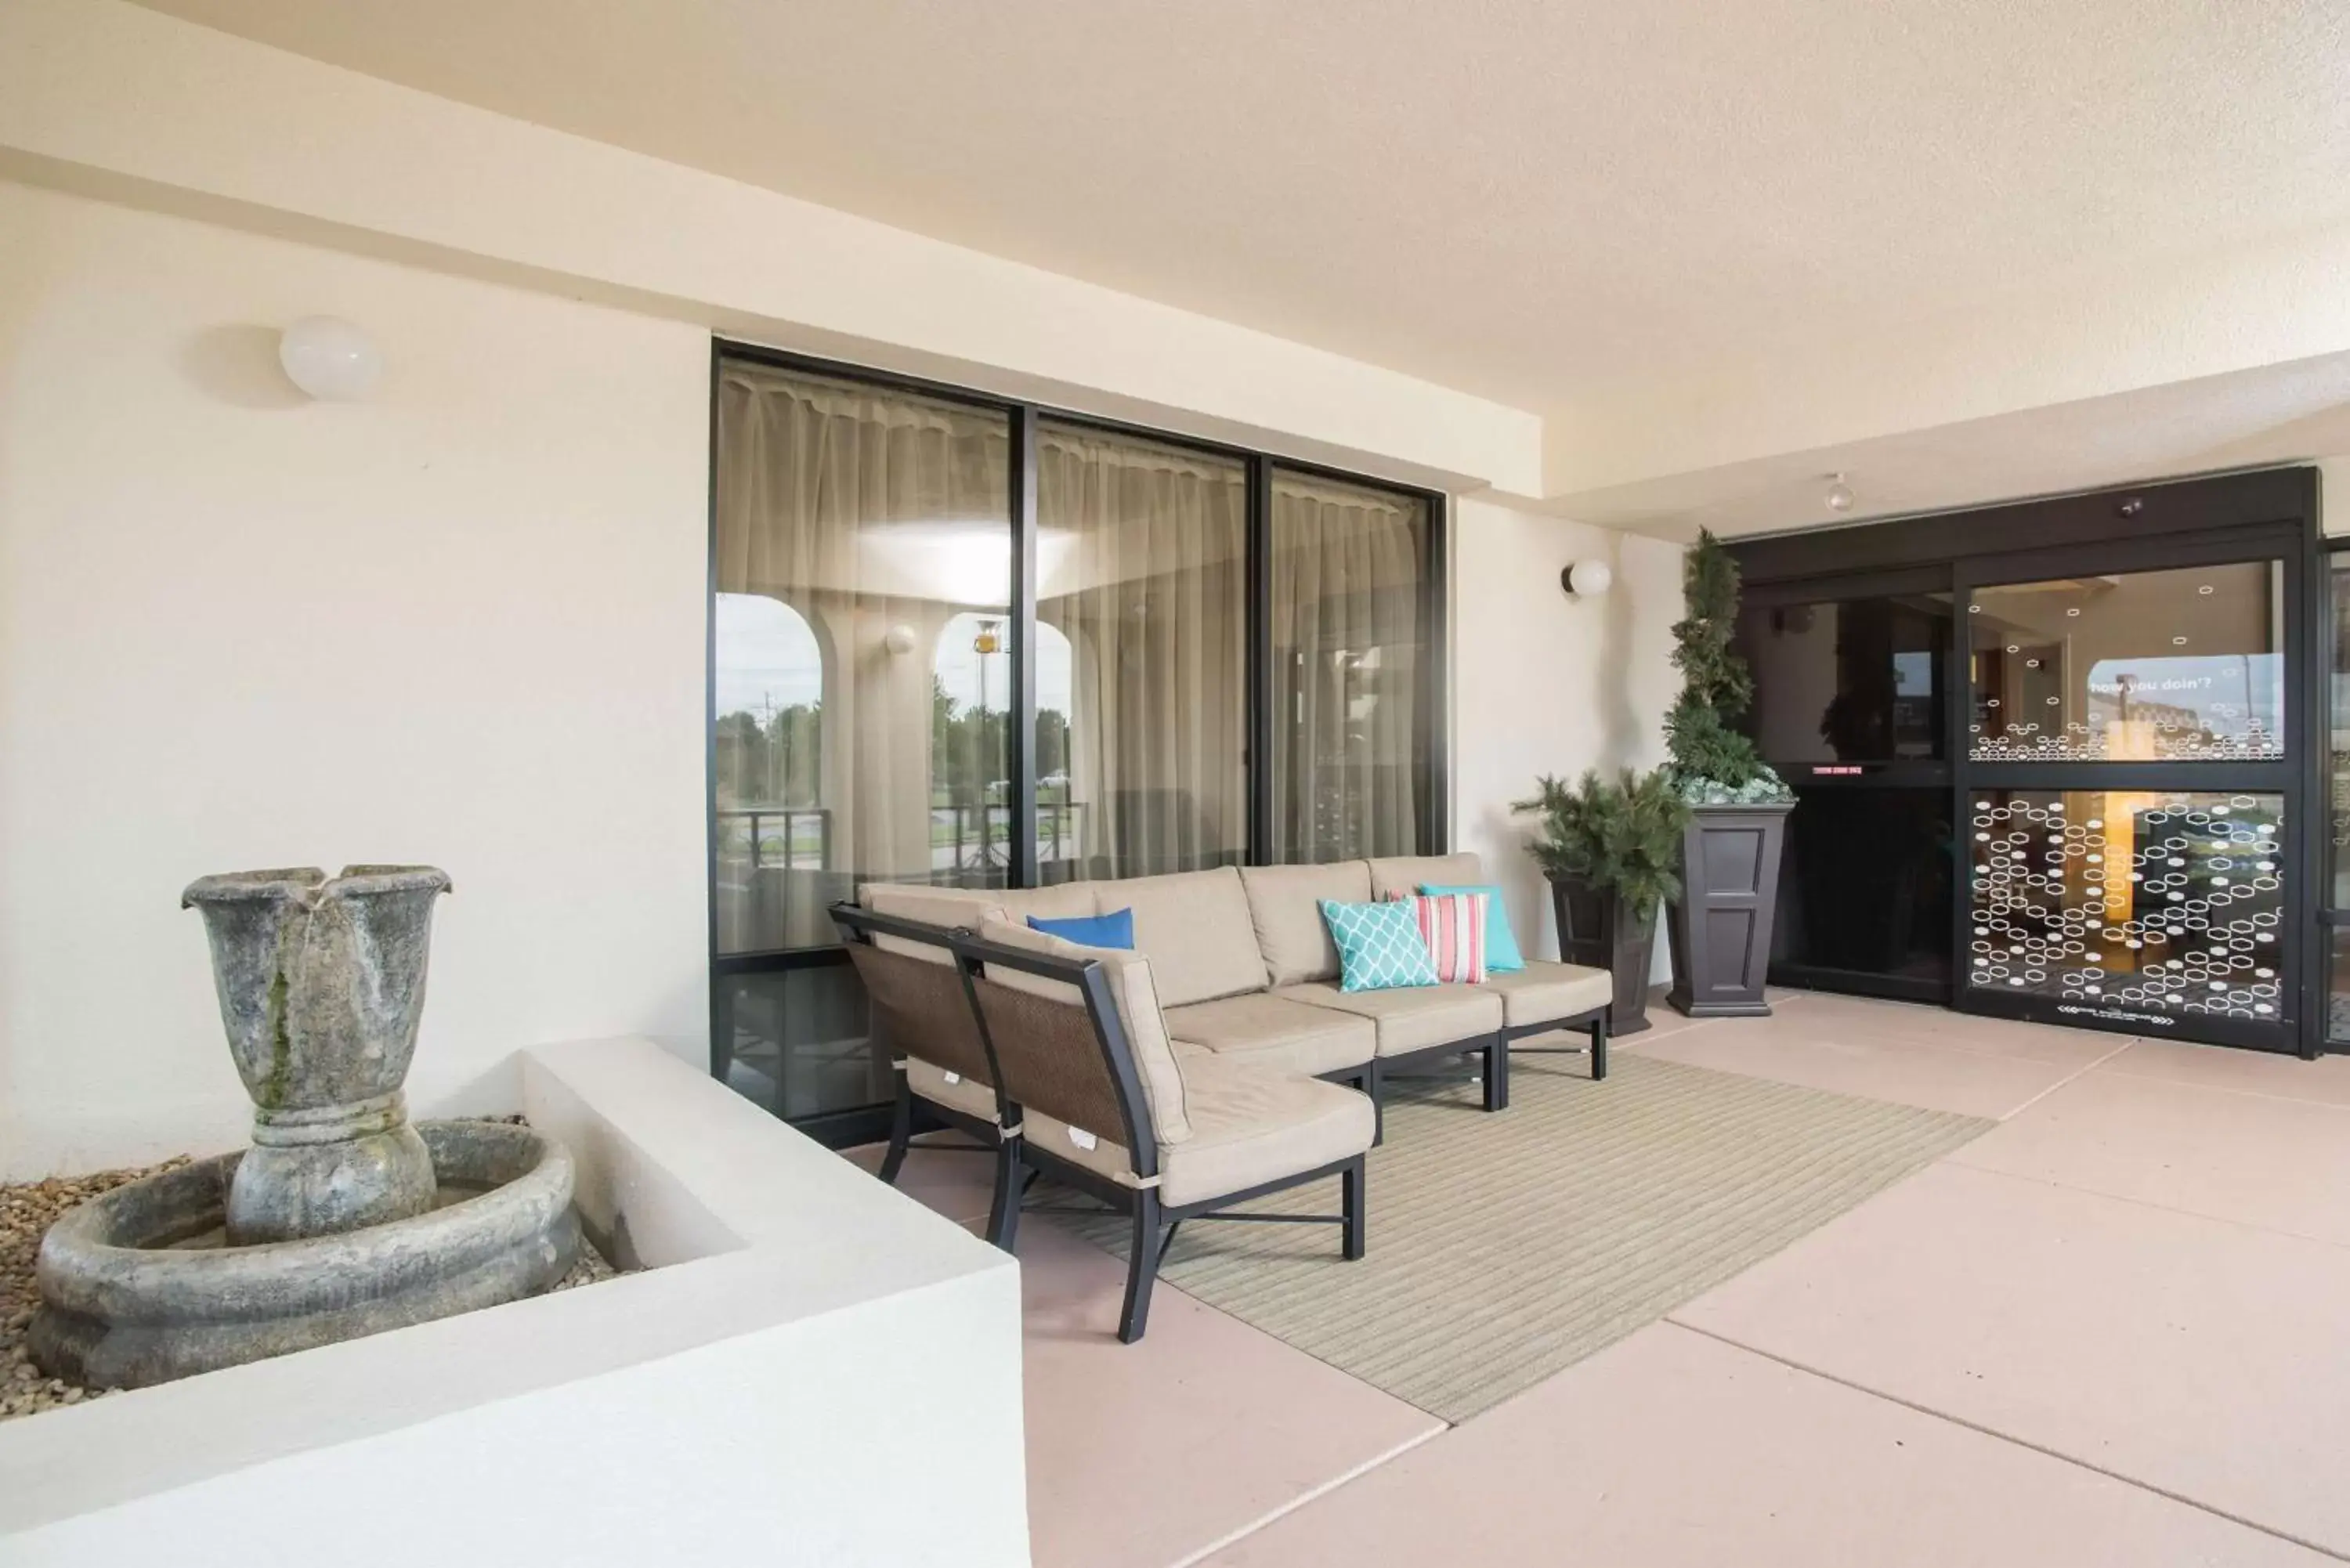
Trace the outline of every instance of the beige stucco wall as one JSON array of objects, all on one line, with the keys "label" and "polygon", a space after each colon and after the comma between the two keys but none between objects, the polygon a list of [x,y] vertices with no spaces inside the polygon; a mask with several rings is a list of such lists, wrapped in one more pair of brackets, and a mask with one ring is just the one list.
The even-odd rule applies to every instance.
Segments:
[{"label": "beige stucco wall", "polygon": [[1539,493],[1543,421],[1534,414],[1298,343],[318,63],[115,0],[14,0],[0,8],[0,172],[168,202],[233,221],[484,275],[508,276],[790,347],[1334,462],[1368,453],[1398,477]]},{"label": "beige stucco wall", "polygon": [[[1669,661],[1671,625],[1680,613],[1680,546],[1467,498],[1455,504],[1452,533],[1452,808],[1454,847],[1476,851],[1504,888],[1513,928],[1535,955],[1555,957],[1555,929],[1546,887],[1524,846],[1533,823],[1508,810],[1545,773],[1573,780],[1586,768],[1650,767],[1663,760],[1662,718],[1678,687]],[[1600,598],[1571,599],[1561,588],[1559,573],[1573,562],[1594,559],[1612,564],[1615,586]]]},{"label": "beige stucco wall", "polygon": [[[457,892],[443,902],[414,1090],[430,1098],[526,1044],[631,1031],[702,1060],[706,1034],[702,716],[709,340],[694,327],[4,183],[0,192],[0,1171],[117,1160],[236,1137],[244,1099],[222,1045],[200,923],[176,899],[195,875],[260,865],[424,860],[452,870]],[[310,403],[275,363],[277,325],[313,311],[366,323],[390,367],[378,397],[362,404]]]}]

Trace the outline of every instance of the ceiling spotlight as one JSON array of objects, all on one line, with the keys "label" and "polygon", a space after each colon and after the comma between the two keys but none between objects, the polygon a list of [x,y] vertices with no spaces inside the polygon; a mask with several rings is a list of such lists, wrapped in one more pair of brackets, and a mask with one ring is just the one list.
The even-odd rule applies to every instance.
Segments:
[{"label": "ceiling spotlight", "polygon": [[1855,504],[1855,494],[1841,471],[1827,476],[1829,482],[1824,499],[1828,510],[1838,513],[1849,512]]}]

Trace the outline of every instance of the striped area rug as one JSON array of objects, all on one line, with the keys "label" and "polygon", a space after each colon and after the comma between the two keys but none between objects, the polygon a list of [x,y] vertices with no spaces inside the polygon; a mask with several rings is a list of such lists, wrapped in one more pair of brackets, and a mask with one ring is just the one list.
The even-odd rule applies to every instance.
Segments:
[{"label": "striped area rug", "polygon": [[[1337,1260],[1336,1227],[1191,1222],[1179,1231],[1160,1280],[1449,1422],[1465,1419],[1663,1315],[1995,1125],[1982,1119],[1878,1102],[1618,1053],[1605,1083],[1589,1082],[1582,1057],[1513,1057],[1510,1110],[1485,1116],[1470,1084],[1389,1100],[1386,1143],[1370,1154],[1368,1256],[1352,1264]],[[1336,1211],[1336,1180],[1251,1204],[1265,1211]],[[1125,1220],[1087,1216],[1073,1221],[1087,1238],[1125,1256]]]}]

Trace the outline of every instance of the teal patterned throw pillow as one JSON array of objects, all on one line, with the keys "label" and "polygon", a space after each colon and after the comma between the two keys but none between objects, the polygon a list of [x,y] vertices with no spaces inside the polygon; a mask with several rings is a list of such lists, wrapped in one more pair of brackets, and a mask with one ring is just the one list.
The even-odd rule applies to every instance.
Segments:
[{"label": "teal patterned throw pillow", "polygon": [[1347,992],[1437,985],[1440,979],[1422,936],[1413,904],[1407,902],[1351,904],[1320,899],[1320,909],[1341,959],[1341,992]]}]

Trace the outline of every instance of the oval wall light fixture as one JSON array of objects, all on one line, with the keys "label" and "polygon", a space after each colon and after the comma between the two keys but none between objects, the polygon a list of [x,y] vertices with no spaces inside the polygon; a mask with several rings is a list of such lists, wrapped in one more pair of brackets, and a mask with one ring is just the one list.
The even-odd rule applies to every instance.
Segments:
[{"label": "oval wall light fixture", "polygon": [[1842,471],[1827,475],[1828,484],[1824,499],[1828,510],[1838,513],[1849,512],[1855,504],[1855,494]]},{"label": "oval wall light fixture", "polygon": [[316,315],[296,320],[283,329],[279,348],[280,364],[295,385],[316,400],[358,401],[370,395],[380,381],[383,367],[380,352],[362,329],[340,318]]},{"label": "oval wall light fixture", "polygon": [[1596,597],[1607,593],[1613,585],[1613,568],[1607,561],[1591,560],[1574,563],[1561,573],[1562,587],[1569,596],[1577,599]]}]

